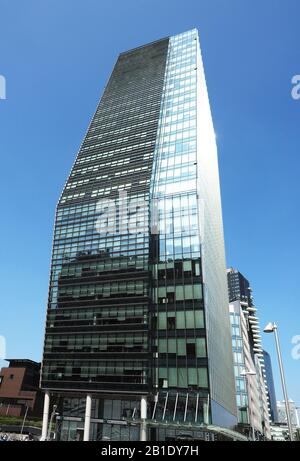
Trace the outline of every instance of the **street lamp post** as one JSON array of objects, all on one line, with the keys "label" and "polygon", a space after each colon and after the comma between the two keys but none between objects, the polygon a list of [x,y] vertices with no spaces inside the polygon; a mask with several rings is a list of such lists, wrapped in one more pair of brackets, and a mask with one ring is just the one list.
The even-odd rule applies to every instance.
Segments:
[{"label": "street lamp post", "polygon": [[283,364],[281,351],[278,333],[278,329],[276,324],[271,322],[266,325],[266,326],[263,331],[266,333],[274,333],[277,353],[280,372],[282,387],[285,402],[285,406],[287,418],[287,423],[289,432],[290,440],[291,441],[293,441],[293,432],[289,405],[288,396],[285,378]]},{"label": "street lamp post", "polygon": [[249,418],[249,422],[251,426],[252,432],[252,437],[253,441],[256,441],[255,430],[253,421],[252,414],[250,411],[250,394],[251,394],[250,390],[250,386],[248,378],[250,376],[256,375],[256,373],[255,371],[247,370],[249,371],[243,370],[245,371],[241,371],[240,376],[241,376],[245,377],[247,385],[248,401],[248,408]]}]

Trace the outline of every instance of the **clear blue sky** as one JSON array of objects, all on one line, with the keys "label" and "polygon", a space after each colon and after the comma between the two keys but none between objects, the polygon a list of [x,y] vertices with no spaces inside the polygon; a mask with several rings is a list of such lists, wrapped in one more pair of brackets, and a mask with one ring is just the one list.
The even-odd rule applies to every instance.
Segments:
[{"label": "clear blue sky", "polygon": [[[55,205],[91,117],[119,52],[196,27],[199,31],[219,151],[226,245],[227,264],[238,268],[251,282],[262,325],[271,319],[279,323],[290,396],[300,404],[300,360],[292,360],[292,335],[300,335],[299,269],[300,115],[300,102],[291,98],[291,77],[300,73],[299,31],[300,4],[298,0],[119,0],[107,2],[96,0],[0,0],[0,73],[7,78],[7,101],[0,100],[1,197],[0,258],[1,299],[0,334],[7,338],[7,357],[41,359]],[[265,346],[272,356],[278,398],[281,394],[272,336],[264,339]]]}]

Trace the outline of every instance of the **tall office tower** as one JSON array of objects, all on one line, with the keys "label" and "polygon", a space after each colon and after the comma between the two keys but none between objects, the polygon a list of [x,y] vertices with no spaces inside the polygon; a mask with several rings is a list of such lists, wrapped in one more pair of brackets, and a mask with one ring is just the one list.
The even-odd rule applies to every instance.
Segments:
[{"label": "tall office tower", "polygon": [[236,421],[236,410],[219,182],[216,146],[197,31],[193,30],[120,54],[80,149],[58,204],[56,217],[41,385],[45,392],[45,404],[43,434],[45,439],[49,409],[55,402],[58,411],[59,435],[61,439],[135,440],[176,438],[184,428],[199,438],[203,432],[202,423],[232,428]]},{"label": "tall office tower", "polygon": [[228,289],[229,301],[240,300],[246,302],[250,306],[253,302],[251,291],[252,292],[249,281],[237,270],[233,268],[229,268],[227,271]]},{"label": "tall office tower", "polygon": [[238,411],[238,422],[242,429],[254,438],[259,439],[263,437],[270,438],[270,411],[263,350],[260,332],[259,320],[257,316],[257,309],[254,304],[250,286],[248,280],[236,269],[231,268],[227,270],[229,297],[230,301],[229,308],[232,333],[232,340],[236,388],[236,396]]},{"label": "tall office tower", "polygon": [[263,352],[265,369],[265,374],[267,387],[268,391],[268,395],[270,410],[271,421],[274,422],[278,422],[277,406],[275,390],[273,375],[271,358],[268,352],[264,350]]}]

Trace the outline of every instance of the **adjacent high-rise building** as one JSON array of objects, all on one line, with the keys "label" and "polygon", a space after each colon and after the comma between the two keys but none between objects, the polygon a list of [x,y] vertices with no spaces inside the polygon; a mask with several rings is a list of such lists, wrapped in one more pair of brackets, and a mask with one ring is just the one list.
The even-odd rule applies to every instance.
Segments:
[{"label": "adjacent high-rise building", "polygon": [[203,424],[233,428],[236,423],[236,407],[220,193],[216,145],[197,31],[191,30],[120,54],[80,149],[57,206],[54,237],[41,385],[45,392],[43,439],[47,434],[47,420],[53,404],[57,405],[59,436],[62,440],[80,439],[89,440],[158,440],[175,439],[184,431],[201,439]]},{"label": "adjacent high-rise building", "polygon": [[229,268],[227,271],[228,290],[229,302],[239,300],[246,303],[249,307],[253,304],[252,291],[249,281],[237,270],[233,268]]},{"label": "adjacent high-rise building", "polygon": [[227,270],[229,297],[230,300],[229,307],[232,335],[232,340],[236,389],[236,398],[238,410],[238,420],[240,428],[254,440],[266,439],[270,439],[270,414],[264,357],[262,346],[257,309],[254,304],[249,282],[240,272],[235,269],[231,268]]},{"label": "adjacent high-rise building", "polygon": [[277,406],[275,390],[273,375],[271,358],[268,352],[264,350],[263,352],[265,369],[265,375],[268,393],[269,404],[270,410],[270,418],[272,422],[278,422]]}]

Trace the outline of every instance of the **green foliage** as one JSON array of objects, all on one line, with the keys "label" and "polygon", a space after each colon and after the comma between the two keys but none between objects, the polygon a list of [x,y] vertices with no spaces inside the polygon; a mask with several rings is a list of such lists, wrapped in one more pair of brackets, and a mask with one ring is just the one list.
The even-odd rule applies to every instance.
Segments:
[{"label": "green foliage", "polygon": [[[22,425],[23,421],[23,417],[2,416],[0,416],[0,417],[0,428],[2,424],[3,425]],[[35,420],[30,419],[26,419],[25,424],[27,426],[41,427],[42,425],[42,421],[37,419]]]}]

